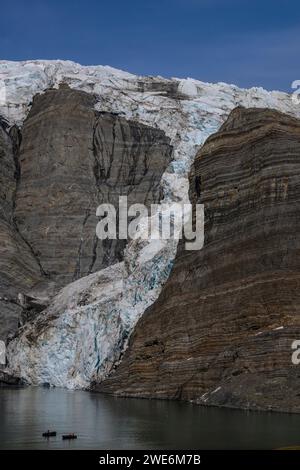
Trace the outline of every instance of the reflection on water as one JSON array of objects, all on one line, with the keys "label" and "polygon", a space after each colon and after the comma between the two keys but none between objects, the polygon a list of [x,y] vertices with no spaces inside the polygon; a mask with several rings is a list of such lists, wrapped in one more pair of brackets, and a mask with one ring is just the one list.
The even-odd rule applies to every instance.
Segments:
[{"label": "reflection on water", "polygon": [[[235,411],[212,408],[205,408],[190,404],[174,402],[128,399],[118,399],[93,393],[77,391],[73,392],[59,389],[27,388],[19,390],[0,390],[0,448],[5,449],[59,449],[160,449],[228,449],[275,448],[300,444],[300,415]],[[77,441],[62,441],[61,434],[74,432],[79,435]],[[57,431],[57,438],[43,439],[41,434],[49,429]]]}]

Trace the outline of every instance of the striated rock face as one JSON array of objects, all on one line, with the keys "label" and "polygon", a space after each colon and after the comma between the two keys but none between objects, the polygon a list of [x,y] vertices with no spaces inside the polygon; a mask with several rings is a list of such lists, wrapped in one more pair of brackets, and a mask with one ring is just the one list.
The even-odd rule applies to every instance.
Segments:
[{"label": "striated rock face", "polygon": [[19,133],[16,127],[9,128],[7,124],[4,120],[0,120],[0,339],[5,340],[8,335],[16,331],[23,310],[17,301],[18,292],[32,288],[37,283],[41,281],[41,275],[37,261],[32,253],[30,248],[19,232],[15,222],[15,201],[19,175],[18,161]]},{"label": "striated rock face", "polygon": [[219,131],[209,138],[197,156],[190,179],[191,200],[205,204],[205,244],[201,251],[185,251],[183,242],[179,247],[172,273],[156,303],[147,310],[137,324],[122,362],[113,374],[95,389],[123,396],[191,400],[201,404],[290,411],[300,411],[299,384],[300,368],[292,363],[292,342],[300,339],[300,256],[300,121],[273,110],[236,108]]},{"label": "striated rock face", "polygon": [[[165,79],[161,77],[140,77],[108,67],[97,66],[85,67],[69,61],[44,61],[12,62],[0,61],[0,80],[6,85],[5,102],[0,104],[0,112],[9,122],[9,128],[22,127],[23,138],[21,148],[13,155],[20,155],[20,176],[18,180],[14,221],[38,267],[37,271],[42,278],[34,287],[22,292],[22,304],[27,307],[21,319],[25,324],[7,345],[8,372],[33,384],[45,383],[72,388],[89,388],[91,381],[99,384],[123,358],[131,334],[138,320],[157,298],[171,271],[177,246],[175,241],[144,240],[140,235],[124,247],[124,242],[108,244],[96,243],[93,207],[104,201],[113,201],[119,193],[126,194],[136,202],[161,199],[165,204],[188,203],[188,173],[196,154],[207,138],[218,130],[235,106],[274,108],[299,118],[300,110],[288,94],[255,88],[244,90],[222,83],[210,84],[191,79]],[[160,373],[150,358],[155,354],[162,354],[161,365],[172,376],[169,381],[176,391],[175,396],[180,396],[174,365],[177,360],[180,367],[185,354],[181,353],[182,341],[169,345],[170,362],[165,362],[164,345],[156,339],[157,325],[156,320],[149,331],[155,337],[145,349],[152,351],[147,368],[153,390]],[[184,309],[181,331],[185,332],[189,323]],[[186,351],[197,349],[197,340],[190,344],[186,336]],[[188,372],[185,377],[188,382],[193,364],[186,361]],[[193,252],[186,264],[192,266],[197,257]],[[196,193],[201,192],[201,179],[197,178]],[[141,224],[141,235],[149,221],[145,218]],[[124,260],[105,268],[109,263],[121,259],[124,248]],[[54,296],[50,292],[70,282]],[[197,390],[201,394],[207,387],[205,381]],[[192,270],[190,289],[197,278]],[[137,334],[143,338],[147,335],[138,327]],[[170,144],[173,148],[171,163],[164,169],[170,159]],[[36,207],[36,217],[31,214],[31,204]],[[179,308],[178,297],[174,296],[174,305]],[[124,371],[128,371],[128,361],[125,357]],[[124,393],[130,393],[124,379]],[[208,335],[204,321],[202,334]],[[155,182],[161,177],[159,190]],[[169,332],[174,331],[171,318]],[[147,370],[142,359],[140,368]],[[176,284],[175,295],[181,293]],[[226,170],[220,177],[229,177]],[[107,390],[113,390],[113,385],[107,385]],[[42,284],[46,295],[41,296]],[[132,385],[137,376],[134,370]],[[35,316],[48,303],[48,307]]]},{"label": "striated rock face", "polygon": [[171,159],[171,148],[169,140],[161,130],[148,127],[142,124],[130,121],[113,114],[96,112],[93,107],[95,102],[93,95],[61,86],[59,90],[49,90],[45,93],[34,98],[33,105],[22,129],[22,143],[20,151],[20,164],[21,172],[16,201],[15,215],[20,233],[29,243],[36,254],[45,274],[59,286],[63,286],[75,280],[121,260],[126,240],[114,241],[100,241],[96,236],[96,227],[98,220],[96,210],[101,203],[110,203],[117,207],[119,196],[126,195],[129,203],[143,203],[149,207],[151,203],[159,202],[161,177]]}]

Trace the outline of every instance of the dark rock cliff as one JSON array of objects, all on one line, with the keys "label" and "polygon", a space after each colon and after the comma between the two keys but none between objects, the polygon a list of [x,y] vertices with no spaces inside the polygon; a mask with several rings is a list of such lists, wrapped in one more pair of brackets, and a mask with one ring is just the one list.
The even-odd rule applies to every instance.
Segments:
[{"label": "dark rock cliff", "polygon": [[159,202],[161,196],[160,185],[161,178],[171,159],[172,148],[163,131],[130,121],[115,114],[97,112],[94,108],[95,101],[92,94],[73,90],[63,84],[58,90],[50,89],[34,98],[31,110],[20,131],[15,127],[9,129],[5,122],[1,120],[0,133],[0,322],[0,340],[15,331],[19,322],[29,316],[17,294],[27,294],[38,300],[37,312],[56,290],[81,277],[121,260],[126,241],[100,241],[96,236],[96,226],[99,219],[96,215],[96,208],[103,203],[110,203],[117,207],[119,195],[128,195],[128,204],[143,203],[147,206]]},{"label": "dark rock cliff", "polygon": [[100,242],[95,231],[98,220],[95,209],[102,203],[110,203],[117,207],[119,195],[128,195],[128,204],[144,202],[147,206],[160,200],[159,184],[163,173],[171,159],[171,149],[168,138],[160,131],[109,113],[97,113],[93,108],[94,102],[93,95],[63,87],[58,90],[50,90],[34,99],[32,110],[25,122],[22,131],[23,138],[20,153],[21,178],[17,194],[15,214],[20,232],[28,241],[36,253],[45,273],[59,285],[64,285],[76,279],[121,260],[125,241],[109,241]]},{"label": "dark rock cliff", "polygon": [[300,412],[300,367],[292,363],[292,342],[300,339],[300,151],[300,121],[276,111],[261,109],[248,109],[236,108],[218,133],[210,137],[197,156],[191,176],[191,200],[205,204],[205,247],[199,251],[185,251],[183,241],[179,246],[173,271],[157,302],[149,308],[137,324],[122,362],[105,382],[94,387],[98,390],[122,396],[191,400],[201,404],[259,409],[269,409]]},{"label": "dark rock cliff", "polygon": [[16,330],[22,313],[22,308],[18,301],[18,293],[22,291],[26,291],[41,281],[41,275],[38,263],[31,251],[29,246],[20,234],[16,225],[14,214],[16,193],[17,189],[19,174],[17,151],[19,144],[19,133],[18,129],[14,127],[9,130],[3,119],[0,123],[0,339],[5,339],[8,335]]}]

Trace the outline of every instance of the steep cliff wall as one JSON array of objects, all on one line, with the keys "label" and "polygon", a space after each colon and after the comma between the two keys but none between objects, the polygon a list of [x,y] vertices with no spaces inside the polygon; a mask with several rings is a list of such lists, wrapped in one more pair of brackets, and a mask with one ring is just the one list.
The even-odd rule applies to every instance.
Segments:
[{"label": "steep cliff wall", "polygon": [[169,138],[159,129],[128,120],[116,114],[95,111],[95,96],[83,91],[73,90],[62,84],[59,89],[51,89],[34,97],[30,111],[21,129],[2,120],[0,131],[0,210],[0,339],[6,339],[9,333],[14,334],[21,322],[32,315],[19,301],[19,294],[28,295],[47,305],[55,292],[68,283],[122,260],[126,240],[100,241],[96,235],[96,208],[103,203],[112,203],[117,209],[119,196],[128,196],[128,204],[143,203],[148,207],[153,203],[158,203],[161,197],[161,178],[171,160],[172,150]]},{"label": "steep cliff wall", "polygon": [[95,99],[92,95],[82,91],[73,90],[66,86],[62,86],[57,90],[52,89],[34,98],[32,107],[22,129],[22,143],[20,151],[20,180],[17,193],[15,215],[19,231],[27,240],[37,255],[47,277],[59,286],[63,286],[77,279],[122,260],[126,240],[114,241],[100,241],[96,236],[96,227],[98,220],[96,210],[101,203],[112,203],[117,209],[119,196],[128,196],[128,204],[143,203],[150,207],[151,203],[158,203],[160,198],[160,183],[162,175],[170,162],[172,150],[168,139],[161,130],[127,120],[114,114],[98,112],[94,110]]},{"label": "steep cliff wall", "polygon": [[[300,368],[292,363],[292,342],[300,339],[300,257],[300,121],[273,110],[236,108],[218,133],[209,138],[197,156],[190,179],[192,201],[205,204],[205,244],[201,251],[185,252],[183,242],[179,247],[172,273],[156,303],[148,309],[137,324],[122,362],[114,373],[96,389],[116,395],[191,400],[201,404],[292,411],[300,411],[299,386]],[[201,178],[201,197],[197,196],[195,189],[195,177]]]},{"label": "steep cliff wall", "polygon": [[30,247],[22,237],[17,228],[15,220],[15,202],[19,176],[19,171],[18,152],[20,135],[16,127],[9,128],[8,124],[4,120],[0,120],[0,340],[6,340],[7,336],[15,332],[17,328],[22,312],[22,308],[17,300],[18,294],[21,290],[28,290],[41,281],[42,276],[39,267],[38,263],[33,254]]}]

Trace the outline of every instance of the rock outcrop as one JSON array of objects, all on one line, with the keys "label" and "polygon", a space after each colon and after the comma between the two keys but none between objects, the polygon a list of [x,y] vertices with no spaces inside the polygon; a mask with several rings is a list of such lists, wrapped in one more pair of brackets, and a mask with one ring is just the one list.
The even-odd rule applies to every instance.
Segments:
[{"label": "rock outcrop", "polygon": [[[127,240],[99,240],[96,235],[96,208],[103,203],[112,203],[117,209],[119,196],[128,196],[128,204],[143,203],[149,208],[152,203],[158,203],[161,196],[161,177],[171,160],[172,148],[169,140],[161,130],[128,120],[115,114],[98,112],[94,110],[95,99],[92,94],[71,89],[63,84],[58,90],[50,89],[34,98],[30,112],[21,129],[11,127],[2,119],[0,129],[0,210],[0,338],[5,339],[17,329],[27,319],[32,318],[43,308],[58,289],[75,280],[122,260]],[[19,301],[19,294],[36,297],[37,308],[26,309]]]},{"label": "rock outcrop", "polygon": [[23,380],[19,378],[11,376],[11,375],[7,373],[0,370],[0,389],[7,388],[20,388],[24,387],[28,384]]},{"label": "rock outcrop", "polygon": [[163,174],[171,159],[172,148],[168,139],[161,130],[152,128],[139,123],[130,121],[111,113],[101,113],[94,110],[95,98],[90,94],[63,86],[56,90],[49,90],[34,98],[32,107],[22,129],[22,144],[20,150],[20,181],[17,193],[15,215],[19,230],[35,252],[46,276],[60,287],[123,259],[123,251],[127,240],[112,240],[100,241],[96,235],[97,216],[96,209],[101,203],[111,203],[117,208],[119,196],[128,196],[128,204],[142,203],[149,207],[153,203],[158,203],[161,195],[160,182]]},{"label": "rock outcrop", "polygon": [[300,412],[299,384],[300,368],[292,362],[293,342],[300,339],[300,277],[299,273],[300,235],[300,121],[273,110],[236,108],[219,131],[210,137],[197,155],[190,178],[191,200],[205,205],[205,245],[201,251],[185,251],[183,241],[179,246],[173,270],[158,300],[149,308],[138,322],[121,363],[113,374],[95,389],[120,396],[191,400],[201,404],[245,408],[278,410]]},{"label": "rock outcrop", "polygon": [[15,202],[19,176],[18,158],[19,134],[17,127],[13,127],[9,130],[8,124],[2,119],[0,122],[0,339],[5,340],[8,336],[16,331],[23,310],[18,301],[18,292],[28,290],[41,281],[41,275],[38,263],[31,251],[30,247],[19,232],[15,220]]}]

